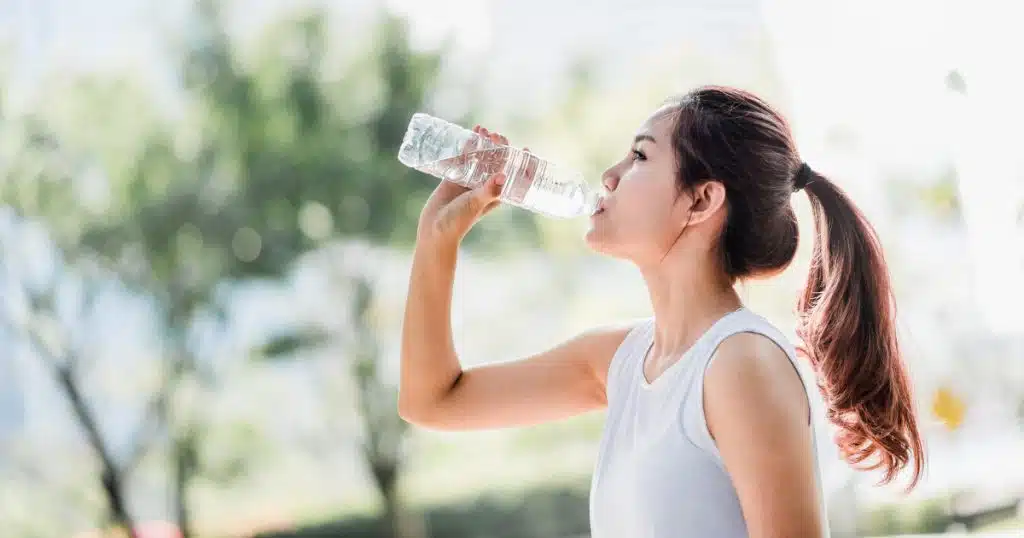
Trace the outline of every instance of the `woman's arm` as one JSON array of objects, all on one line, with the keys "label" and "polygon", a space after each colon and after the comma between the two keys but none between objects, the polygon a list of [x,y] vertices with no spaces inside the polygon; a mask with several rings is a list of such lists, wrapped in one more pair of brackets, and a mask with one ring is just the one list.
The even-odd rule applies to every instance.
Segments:
[{"label": "woman's arm", "polygon": [[751,538],[821,538],[821,506],[815,481],[813,443],[809,422],[809,405],[806,392],[798,374],[783,350],[768,338],[757,334],[743,333],[728,338],[720,345],[705,377],[704,402],[707,424],[736,489]]},{"label": "woman's arm", "polygon": [[[422,426],[438,429],[476,429],[524,425],[566,417],[602,407],[606,404],[605,386],[608,367],[615,352],[629,330],[627,326],[602,328],[585,333],[550,350],[522,360],[463,370],[454,347],[451,324],[451,302],[459,244],[474,223],[497,205],[505,177],[498,173],[478,187],[470,189],[442,180],[425,205],[420,217],[402,333],[399,412],[404,419]],[[498,144],[507,145],[507,139],[476,125],[474,132]]]},{"label": "woman's arm", "polygon": [[609,362],[630,328],[625,325],[600,328],[582,334],[552,349],[524,359],[463,370],[454,348],[451,325],[451,303],[456,261],[455,248],[432,248],[415,251],[403,329],[399,402],[399,412],[406,420],[431,429],[461,430],[519,426],[563,418],[606,406],[605,384]]}]

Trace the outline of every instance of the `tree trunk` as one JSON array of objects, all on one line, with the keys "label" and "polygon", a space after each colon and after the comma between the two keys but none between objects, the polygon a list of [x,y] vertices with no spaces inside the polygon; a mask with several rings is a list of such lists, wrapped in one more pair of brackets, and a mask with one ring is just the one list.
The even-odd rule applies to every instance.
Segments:
[{"label": "tree trunk", "polygon": [[397,498],[396,491],[393,489],[383,493],[385,525],[386,538],[402,538],[402,528],[401,521],[400,504]]},{"label": "tree trunk", "polygon": [[353,304],[354,313],[358,323],[358,332],[361,337],[356,349],[353,372],[358,389],[358,404],[367,434],[364,444],[364,453],[379,491],[384,501],[384,535],[388,538],[425,538],[427,534],[423,518],[402,509],[397,484],[402,461],[400,446],[407,424],[399,418],[396,406],[397,396],[387,384],[381,380],[378,368],[381,354],[368,314],[373,301],[375,291],[370,280],[360,277],[355,279],[356,294]]},{"label": "tree trunk", "polygon": [[173,451],[172,476],[172,491],[175,521],[182,538],[192,538],[193,532],[187,496],[188,484],[194,472],[195,457],[195,447],[194,440],[191,436],[187,436],[175,441]]},{"label": "tree trunk", "polygon": [[130,538],[136,538],[136,530],[134,521],[130,515],[123,493],[124,477],[112,458],[99,429],[97,422],[82,397],[71,367],[65,365],[56,367],[56,378],[66,395],[78,422],[85,432],[89,443],[100,460],[101,468],[101,483],[107,505],[110,522],[125,529]]},{"label": "tree trunk", "polygon": [[403,509],[397,486],[398,465],[390,462],[371,462],[372,472],[384,502],[384,538],[425,538],[427,535],[424,522],[418,514],[411,513]]},{"label": "tree trunk", "polygon": [[396,465],[390,462],[374,461],[370,460],[371,471],[384,503],[384,525],[382,538],[401,538],[399,519],[400,506],[397,494],[396,482],[397,472]]},{"label": "tree trunk", "polygon": [[126,530],[130,538],[136,538],[136,530],[134,522],[127,509],[126,503],[122,493],[122,479],[116,470],[105,469],[102,474],[102,484],[108,506],[109,516],[112,524]]}]

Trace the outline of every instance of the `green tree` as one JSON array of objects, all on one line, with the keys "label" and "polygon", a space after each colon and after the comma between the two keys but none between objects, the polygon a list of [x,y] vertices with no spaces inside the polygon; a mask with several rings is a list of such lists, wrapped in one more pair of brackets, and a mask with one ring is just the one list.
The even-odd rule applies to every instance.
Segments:
[{"label": "green tree", "polygon": [[[12,292],[0,314],[0,324],[26,343],[51,374],[58,390],[63,394],[99,466],[99,485],[106,503],[104,526],[121,527],[134,537],[134,527],[125,490],[127,478],[154,444],[155,428],[162,402],[158,393],[145,405],[133,433],[128,438],[128,454],[116,457],[111,439],[104,435],[103,421],[97,409],[88,402],[87,389],[96,358],[88,348],[88,340],[81,335],[97,294],[110,286],[111,276],[95,266],[72,268],[65,257],[78,255],[71,242],[62,253],[28,231],[32,223],[17,217],[5,223],[12,227],[0,235],[0,263],[6,270],[4,287]],[[47,222],[59,233],[71,236],[84,215],[74,191],[63,188],[65,179],[81,164],[62,151],[54,136],[39,123],[31,120],[17,128],[18,121],[3,117],[4,165],[0,171],[0,203],[13,205],[23,215],[64,215],[60,220]],[[51,255],[52,269],[44,273],[25,273],[24,260],[38,254],[40,249]],[[18,296],[25,297],[24,311],[19,315],[12,312],[11,302]],[[69,292],[77,295],[70,308],[67,304]],[[63,309],[58,301],[61,294],[65,299]]]},{"label": "green tree", "polygon": [[[424,108],[444,51],[423,53],[410,49],[403,21],[384,14],[377,25],[377,49],[346,69],[339,79],[327,79],[326,19],[316,11],[268,30],[262,48],[250,60],[228,36],[214,2],[199,1],[188,35],[180,43],[183,119],[175,120],[139,111],[154,110],[153,101],[139,104],[123,84],[86,80],[70,85],[65,115],[53,118],[53,110],[42,110],[27,123],[53,135],[28,140],[52,179],[38,182],[40,171],[27,165],[10,173],[0,198],[25,217],[43,220],[71,264],[94,259],[153,299],[164,343],[164,383],[154,396],[162,426],[170,436],[169,471],[177,522],[186,537],[193,534],[188,490],[200,473],[221,475],[204,454],[203,442],[210,433],[206,410],[221,385],[215,358],[205,357],[194,339],[199,323],[229,325],[226,315],[232,285],[252,280],[279,281],[302,255],[340,239],[359,238],[390,245],[408,245],[413,238],[418,210],[434,183],[397,162],[395,156],[410,116]],[[364,336],[351,362],[368,431],[365,452],[392,521],[398,511],[394,485],[400,468],[396,454],[381,440],[401,437],[404,426],[384,404],[391,399],[378,376],[372,336]],[[373,287],[362,283],[350,299],[357,320],[373,296]],[[97,175],[105,187],[102,202],[83,208],[82,194]],[[524,214],[511,212],[505,218],[520,225],[531,221]],[[361,334],[369,335],[370,327],[360,324]]]}]

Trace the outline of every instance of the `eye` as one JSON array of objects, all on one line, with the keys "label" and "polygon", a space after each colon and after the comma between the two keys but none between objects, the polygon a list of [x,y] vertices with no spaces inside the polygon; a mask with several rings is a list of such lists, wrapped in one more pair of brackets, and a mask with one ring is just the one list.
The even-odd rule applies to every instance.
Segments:
[{"label": "eye", "polygon": [[645,153],[638,149],[632,149],[631,154],[632,160],[637,161],[644,161],[648,159]]}]

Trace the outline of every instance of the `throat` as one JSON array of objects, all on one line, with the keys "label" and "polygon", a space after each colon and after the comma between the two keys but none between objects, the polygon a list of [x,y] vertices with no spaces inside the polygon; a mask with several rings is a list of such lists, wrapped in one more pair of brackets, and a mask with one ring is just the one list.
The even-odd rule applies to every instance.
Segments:
[{"label": "throat", "polygon": [[641,370],[646,384],[652,385],[665,375],[679,363],[683,360],[684,353],[673,353],[671,354],[653,353],[653,343],[644,357]]},{"label": "throat", "polygon": [[742,305],[740,307],[712,317],[684,336],[676,339],[677,344],[666,350],[659,341],[657,323],[653,324],[649,345],[643,357],[640,370],[647,385],[652,385],[665,375],[678,368],[679,363],[687,361],[686,357],[705,340],[715,327],[731,316],[743,310]]}]

